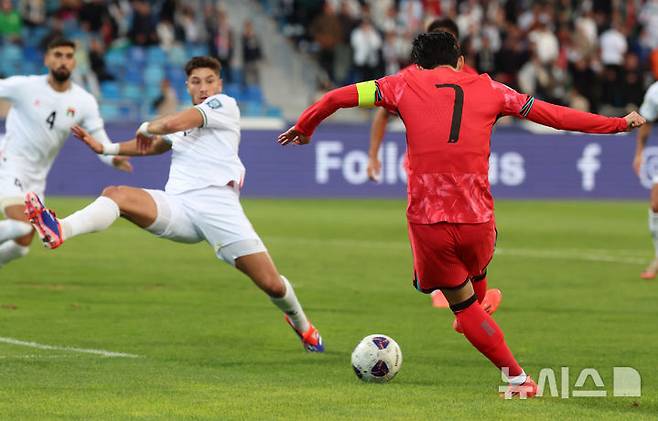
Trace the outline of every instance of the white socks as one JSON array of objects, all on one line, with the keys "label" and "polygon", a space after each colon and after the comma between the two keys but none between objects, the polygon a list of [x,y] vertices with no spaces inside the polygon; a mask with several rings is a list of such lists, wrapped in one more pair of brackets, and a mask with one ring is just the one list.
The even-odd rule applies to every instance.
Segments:
[{"label": "white socks", "polygon": [[114,201],[102,195],[86,207],[61,220],[62,234],[64,240],[83,234],[104,230],[110,227],[111,225],[120,215],[119,207]]},{"label": "white socks", "polygon": [[525,372],[523,372],[520,375],[516,376],[510,376],[507,378],[510,385],[522,385],[527,380],[527,376]]},{"label": "white socks", "polygon": [[30,224],[20,221],[9,219],[0,221],[0,267],[1,267],[10,261],[25,256],[29,251],[29,247],[21,246],[12,240],[28,234],[33,230]]},{"label": "white socks", "polygon": [[655,213],[650,207],[649,212],[649,230],[651,234],[655,250],[655,254],[658,259],[658,213]]},{"label": "white socks", "polygon": [[285,296],[279,298],[271,297],[272,302],[290,318],[294,326],[299,332],[304,333],[309,329],[310,324],[295,294],[293,287],[285,277],[281,275],[281,278],[286,288]]},{"label": "white socks", "polygon": [[8,219],[0,221],[0,244],[8,240],[12,240],[26,235],[32,231],[32,226],[28,223],[11,219]]},{"label": "white socks", "polygon": [[22,257],[28,254],[29,248],[18,244],[12,240],[11,240],[0,243],[0,267],[12,260]]}]

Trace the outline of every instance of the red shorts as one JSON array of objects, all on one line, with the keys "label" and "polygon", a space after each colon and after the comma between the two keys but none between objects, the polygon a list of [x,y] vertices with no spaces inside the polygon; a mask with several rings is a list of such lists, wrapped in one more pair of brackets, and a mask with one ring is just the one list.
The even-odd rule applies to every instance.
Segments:
[{"label": "red shorts", "polygon": [[428,293],[441,288],[457,288],[464,284],[470,277],[482,274],[493,257],[497,234],[494,220],[485,223],[475,224],[456,224],[450,223],[420,224],[408,223],[409,236],[413,254],[415,278],[414,285],[421,292]]}]

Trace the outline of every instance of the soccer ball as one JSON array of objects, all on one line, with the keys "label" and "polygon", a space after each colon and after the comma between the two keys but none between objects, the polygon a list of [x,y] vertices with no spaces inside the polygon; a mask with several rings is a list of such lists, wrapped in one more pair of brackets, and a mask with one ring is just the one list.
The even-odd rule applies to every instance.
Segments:
[{"label": "soccer ball", "polygon": [[351,359],[352,366],[357,377],[365,382],[370,382],[383,383],[392,380],[396,375],[400,369],[402,361],[402,354],[399,346],[391,337],[381,334],[375,334],[364,337],[353,351]]}]

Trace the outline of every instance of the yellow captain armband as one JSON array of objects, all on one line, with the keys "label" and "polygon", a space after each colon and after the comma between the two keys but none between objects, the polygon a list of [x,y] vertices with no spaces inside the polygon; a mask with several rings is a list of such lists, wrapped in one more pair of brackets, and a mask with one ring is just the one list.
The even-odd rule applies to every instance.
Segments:
[{"label": "yellow captain armband", "polygon": [[361,107],[370,108],[375,106],[375,102],[377,89],[377,86],[374,80],[369,81],[356,83],[358,95],[358,106]]}]

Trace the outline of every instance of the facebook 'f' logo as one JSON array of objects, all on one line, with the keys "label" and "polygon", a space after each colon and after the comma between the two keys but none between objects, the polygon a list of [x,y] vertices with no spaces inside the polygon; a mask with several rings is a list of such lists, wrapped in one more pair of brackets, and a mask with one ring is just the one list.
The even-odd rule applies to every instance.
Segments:
[{"label": "facebook 'f' logo", "polygon": [[601,146],[596,143],[592,143],[585,146],[581,157],[578,161],[577,166],[578,171],[582,174],[582,188],[586,191],[592,191],[595,187],[595,176],[601,167],[600,161],[598,157],[601,153]]}]

